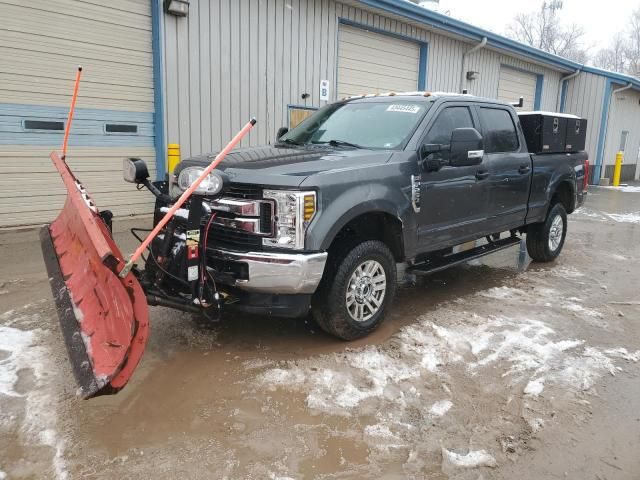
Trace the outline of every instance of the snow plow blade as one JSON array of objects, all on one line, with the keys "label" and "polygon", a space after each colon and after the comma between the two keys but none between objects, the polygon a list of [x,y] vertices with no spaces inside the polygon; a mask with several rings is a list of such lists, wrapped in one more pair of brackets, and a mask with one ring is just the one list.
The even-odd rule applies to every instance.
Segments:
[{"label": "snow plow blade", "polygon": [[42,250],[69,358],[79,387],[77,395],[85,399],[100,395],[115,393],[126,385],[142,356],[148,336],[148,309],[144,292],[133,272],[120,279],[118,273],[126,263],[113,240],[109,229],[100,216],[93,200],[63,160],[54,151],[50,157],[61,176],[67,191],[66,203],[56,220],[42,228],[40,234]]}]

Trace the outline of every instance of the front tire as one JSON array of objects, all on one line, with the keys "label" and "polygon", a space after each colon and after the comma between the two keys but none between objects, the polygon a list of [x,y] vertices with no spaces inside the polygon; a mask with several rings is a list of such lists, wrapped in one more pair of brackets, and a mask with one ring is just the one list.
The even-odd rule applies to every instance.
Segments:
[{"label": "front tire", "polygon": [[379,327],[385,317],[388,306],[392,303],[396,289],[396,264],[392,253],[384,243],[379,241],[366,241],[356,246],[341,257],[327,273],[314,298],[312,312],[314,319],[324,331],[344,340],[352,340],[366,336]]},{"label": "front tire", "polygon": [[527,231],[526,240],[527,250],[530,256],[534,261],[543,262],[549,262],[558,257],[563,247],[567,230],[567,214],[564,206],[560,203],[555,203],[548,212],[546,220],[540,223],[529,225]]}]

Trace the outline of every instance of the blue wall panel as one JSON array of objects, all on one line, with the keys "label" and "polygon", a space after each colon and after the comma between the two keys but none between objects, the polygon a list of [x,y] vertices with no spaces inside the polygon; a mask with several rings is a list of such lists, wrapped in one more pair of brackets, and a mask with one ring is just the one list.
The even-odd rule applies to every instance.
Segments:
[{"label": "blue wall panel", "polygon": [[[150,112],[130,112],[113,110],[87,109],[77,108],[75,112],[69,139],[69,145],[84,146],[154,146],[154,114]],[[25,120],[59,121],[67,122],[68,108],[36,105],[4,104],[0,103],[0,145],[54,145],[62,143],[63,131],[31,130],[24,127]],[[137,125],[137,133],[106,133],[105,128],[106,123],[113,124]]]}]

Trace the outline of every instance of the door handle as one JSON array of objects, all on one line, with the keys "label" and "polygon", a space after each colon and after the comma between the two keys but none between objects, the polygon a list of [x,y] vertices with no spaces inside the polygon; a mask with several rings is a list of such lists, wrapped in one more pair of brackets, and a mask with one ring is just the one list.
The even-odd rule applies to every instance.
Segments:
[{"label": "door handle", "polygon": [[488,178],[490,174],[491,173],[487,170],[478,170],[475,175],[475,176],[478,180],[482,180]]},{"label": "door handle", "polygon": [[520,165],[519,170],[518,170],[520,174],[525,174],[529,173],[531,169],[530,165],[526,164],[522,164],[524,165]]}]

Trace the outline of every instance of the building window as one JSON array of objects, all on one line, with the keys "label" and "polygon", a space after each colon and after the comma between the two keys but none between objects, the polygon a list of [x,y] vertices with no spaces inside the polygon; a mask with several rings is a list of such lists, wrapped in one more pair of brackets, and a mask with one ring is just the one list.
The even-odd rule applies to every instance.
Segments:
[{"label": "building window", "polygon": [[138,133],[138,126],[135,124],[118,124],[106,123],[105,126],[105,132],[108,134],[130,134],[134,135]]},{"label": "building window", "polygon": [[64,131],[64,121],[55,121],[33,120],[25,120],[22,127],[26,130],[33,130],[56,131]]}]

